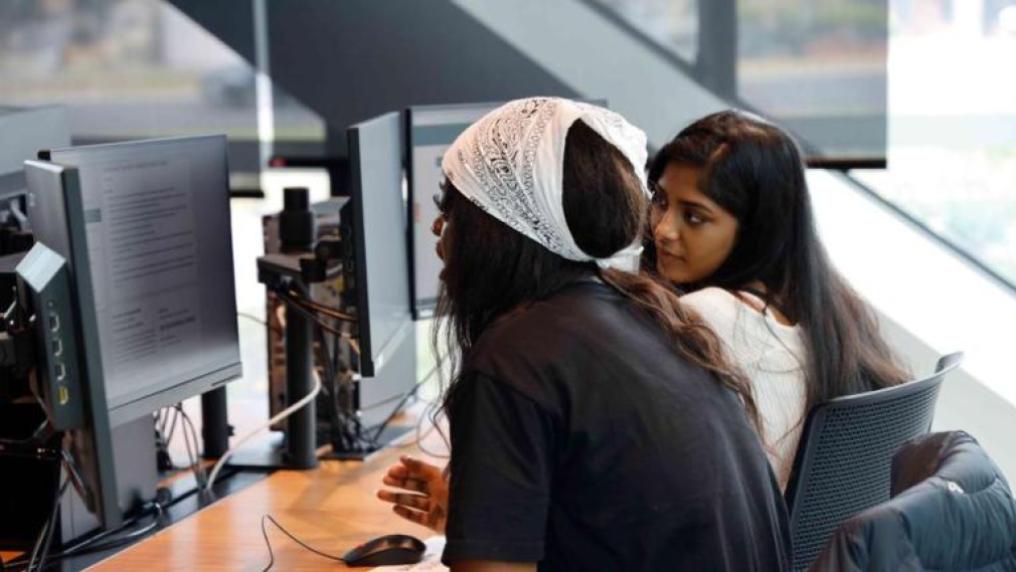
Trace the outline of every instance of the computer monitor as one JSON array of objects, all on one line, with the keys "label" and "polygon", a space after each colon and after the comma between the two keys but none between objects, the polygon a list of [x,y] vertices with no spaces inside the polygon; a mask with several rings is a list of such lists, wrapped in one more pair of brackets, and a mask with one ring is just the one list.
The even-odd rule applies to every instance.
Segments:
[{"label": "computer monitor", "polygon": [[408,190],[411,231],[410,261],[413,309],[413,315],[416,320],[432,317],[436,305],[439,288],[439,275],[443,265],[435,251],[435,238],[431,232],[431,225],[438,212],[432,196],[438,191],[442,177],[441,160],[445,151],[468,126],[497,107],[499,103],[465,104],[415,106],[407,109],[406,113]]},{"label": "computer monitor", "polygon": [[71,261],[73,287],[78,303],[83,339],[81,349],[90,368],[89,382],[102,382],[111,426],[120,425],[228,382],[241,374],[228,197],[228,173],[225,136],[204,136],[54,149],[47,154],[51,164],[77,170],[78,187],[63,187],[62,194],[30,188],[29,216],[37,239]]},{"label": "computer monitor", "polygon": [[352,216],[348,226],[352,233],[354,274],[359,333],[359,370],[362,377],[374,377],[414,327],[411,319],[408,243],[409,226],[406,217],[406,190],[402,159],[403,141],[400,113],[392,112],[350,127],[348,132],[351,168],[349,212]]}]

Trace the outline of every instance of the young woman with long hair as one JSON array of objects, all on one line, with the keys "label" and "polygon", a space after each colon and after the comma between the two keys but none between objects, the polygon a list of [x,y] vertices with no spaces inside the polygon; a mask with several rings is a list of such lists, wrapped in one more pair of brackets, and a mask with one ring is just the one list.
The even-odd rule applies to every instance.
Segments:
[{"label": "young woman with long hair", "polygon": [[832,266],[816,233],[801,154],[793,138],[783,130],[756,116],[737,111],[722,111],[693,122],[657,153],[647,174],[653,194],[650,221],[651,236],[644,263],[683,292],[682,303],[698,312],[723,341],[728,353],[750,380],[761,420],[762,438],[782,489],[787,485],[806,412],[813,406],[834,397],[891,386],[907,378],[880,334],[873,313]]},{"label": "young woman with long hair", "polygon": [[[444,560],[454,570],[655,570],[662,569],[775,570],[785,568],[789,551],[785,509],[754,430],[755,406],[745,378],[726,361],[719,341],[701,321],[683,310],[676,295],[664,285],[629,271],[637,267],[649,195],[642,170],[645,160],[645,136],[618,115],[594,106],[553,98],[512,101],[472,125],[445,154],[443,166],[447,179],[435,228],[444,267],[440,313],[459,358],[444,403],[451,435],[450,481],[436,469],[408,458],[385,478],[386,485],[421,493],[383,491],[380,498],[394,503],[397,514],[447,532]],[[448,486],[447,517],[439,498]]]}]

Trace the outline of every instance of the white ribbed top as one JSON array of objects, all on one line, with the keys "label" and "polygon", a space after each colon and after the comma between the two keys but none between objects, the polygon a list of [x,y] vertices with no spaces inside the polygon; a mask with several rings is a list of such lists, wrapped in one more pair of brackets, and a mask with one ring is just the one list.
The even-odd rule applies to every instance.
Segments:
[{"label": "white ribbed top", "polygon": [[803,427],[806,399],[805,371],[803,366],[805,353],[800,327],[781,324],[771,314],[763,314],[726,290],[709,287],[681,297],[682,303],[698,312],[723,342],[730,358],[738,365],[751,381],[764,432],[763,437],[764,447],[781,489],[785,490],[792,469],[794,458]]}]

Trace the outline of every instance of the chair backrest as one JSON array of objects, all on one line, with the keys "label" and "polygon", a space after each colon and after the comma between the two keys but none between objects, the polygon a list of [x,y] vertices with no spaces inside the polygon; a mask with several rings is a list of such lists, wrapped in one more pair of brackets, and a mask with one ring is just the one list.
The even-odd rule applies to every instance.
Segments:
[{"label": "chair backrest", "polygon": [[868,508],[889,500],[892,457],[903,443],[929,431],[940,386],[945,375],[958,366],[962,359],[962,353],[954,353],[939,359],[935,373],[926,378],[879,390],[836,398],[816,406],[808,413],[786,493],[793,544],[793,570],[805,570],[819,553],[832,533],[843,521]]}]

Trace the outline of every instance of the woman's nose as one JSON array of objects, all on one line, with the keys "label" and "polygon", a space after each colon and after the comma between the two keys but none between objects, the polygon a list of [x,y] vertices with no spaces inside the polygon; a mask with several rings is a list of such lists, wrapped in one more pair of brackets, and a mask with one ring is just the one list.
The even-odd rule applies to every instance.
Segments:
[{"label": "woman's nose", "polygon": [[676,241],[680,238],[680,230],[679,225],[675,217],[668,211],[653,227],[652,231],[654,240],[659,241],[671,242]]},{"label": "woman's nose", "polygon": [[443,217],[439,216],[434,219],[431,229],[435,237],[441,238],[440,237],[443,231],[444,221]]}]

